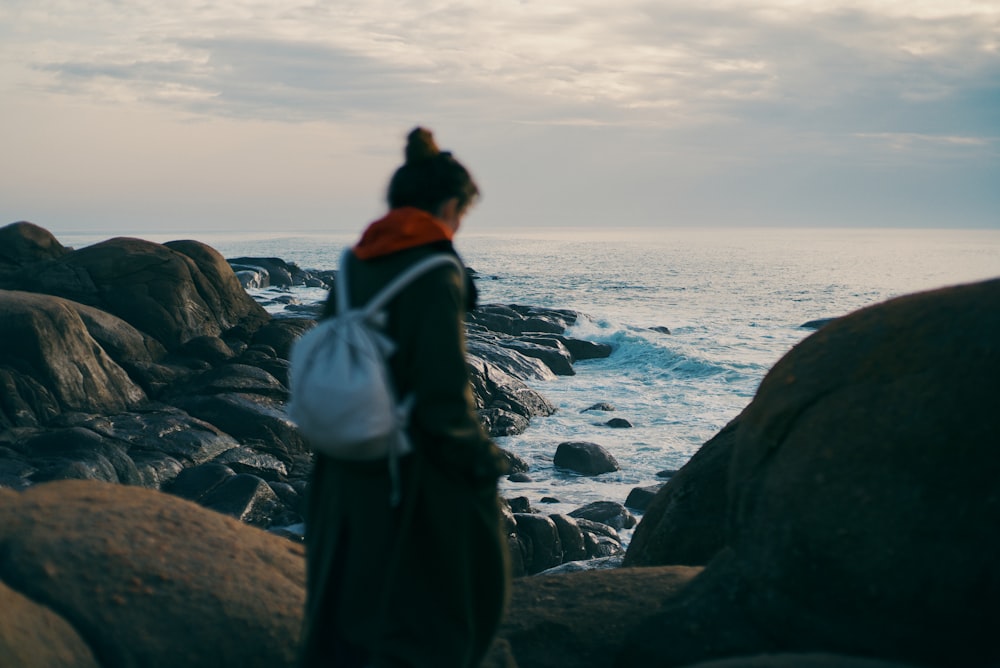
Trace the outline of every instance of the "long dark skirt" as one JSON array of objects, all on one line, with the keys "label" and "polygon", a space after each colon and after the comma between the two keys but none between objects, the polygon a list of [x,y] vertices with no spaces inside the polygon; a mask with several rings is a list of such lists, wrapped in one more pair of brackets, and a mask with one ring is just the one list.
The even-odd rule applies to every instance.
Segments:
[{"label": "long dark skirt", "polygon": [[313,475],[306,518],[307,576],[308,593],[303,641],[303,666],[449,668],[475,668],[483,658],[502,616],[509,584],[508,554],[494,485],[476,488],[445,476],[416,454],[401,460],[403,499],[399,507],[391,508],[389,472],[386,463],[341,463],[319,455]]}]

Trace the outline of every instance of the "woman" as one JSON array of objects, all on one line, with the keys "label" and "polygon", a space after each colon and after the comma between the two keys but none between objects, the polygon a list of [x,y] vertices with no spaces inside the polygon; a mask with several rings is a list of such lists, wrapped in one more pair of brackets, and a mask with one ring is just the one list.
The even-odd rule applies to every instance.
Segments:
[{"label": "woman", "polygon": [[[501,618],[508,585],[507,549],[500,518],[496,483],[507,464],[478,421],[465,360],[464,312],[474,306],[475,290],[470,279],[453,266],[440,266],[417,278],[389,304],[386,332],[398,347],[388,363],[399,396],[413,396],[409,436],[415,451],[400,460],[402,501],[393,508],[389,503],[391,480],[386,462],[343,462],[317,454],[306,517],[308,592],[302,665],[437,668],[472,668],[480,663]],[[348,272],[351,306],[364,304],[397,274],[431,254],[455,252],[451,241],[479,190],[466,169],[449,153],[438,150],[429,131],[417,127],[409,134],[404,163],[394,174],[388,188],[389,214],[368,226],[342,270]],[[325,313],[335,312],[332,292]]]}]

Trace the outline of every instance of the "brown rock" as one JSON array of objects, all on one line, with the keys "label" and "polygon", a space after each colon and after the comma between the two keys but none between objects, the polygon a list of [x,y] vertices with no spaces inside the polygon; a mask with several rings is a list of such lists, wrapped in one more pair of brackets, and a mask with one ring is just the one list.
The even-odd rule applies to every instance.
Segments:
[{"label": "brown rock", "polygon": [[0,582],[0,666],[12,667],[27,666],[34,668],[100,668],[88,646],[72,626],[50,608],[38,604]]},{"label": "brown rock", "polygon": [[40,606],[56,610],[77,631],[103,666],[195,667],[238,666],[269,668],[293,666],[304,598],[304,564],[302,547],[172,496],[138,488],[90,482],[66,481],[37,485],[20,494],[0,489],[0,578]]}]

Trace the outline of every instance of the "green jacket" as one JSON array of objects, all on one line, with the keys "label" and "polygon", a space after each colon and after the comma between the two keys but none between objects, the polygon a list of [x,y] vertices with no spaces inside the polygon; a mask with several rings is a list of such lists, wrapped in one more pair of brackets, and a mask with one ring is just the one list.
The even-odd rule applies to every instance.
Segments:
[{"label": "green jacket", "polygon": [[[507,546],[499,510],[495,480],[505,472],[505,463],[478,420],[465,361],[464,318],[469,291],[466,278],[449,265],[431,270],[402,291],[389,306],[386,332],[398,346],[389,364],[398,394],[414,396],[410,433],[415,452],[401,460],[403,502],[396,509],[389,506],[390,483],[387,462],[344,462],[317,455],[306,511],[308,594],[304,634],[303,665],[333,665],[334,659],[359,648],[372,666],[412,666],[416,668],[472,668],[479,664],[501,619],[509,584]],[[453,252],[449,242],[439,242],[364,261],[351,257],[348,268],[352,306],[364,303],[396,275],[424,257],[437,252]]]}]

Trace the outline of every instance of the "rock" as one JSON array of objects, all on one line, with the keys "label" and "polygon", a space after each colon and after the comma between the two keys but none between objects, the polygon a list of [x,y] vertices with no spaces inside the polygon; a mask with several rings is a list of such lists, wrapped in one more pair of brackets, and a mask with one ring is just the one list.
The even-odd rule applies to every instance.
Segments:
[{"label": "rock", "polygon": [[467,314],[467,318],[470,323],[477,324],[495,332],[512,336],[528,333],[550,333],[561,334],[576,320],[576,314],[568,311],[551,310],[532,307],[523,307],[490,304],[482,305]]},{"label": "rock", "polygon": [[589,520],[607,525],[617,530],[630,529],[635,526],[637,521],[624,505],[609,501],[596,501],[570,512],[570,517]]},{"label": "rock", "polygon": [[200,498],[199,503],[205,507],[230,516],[252,526],[266,527],[280,504],[278,497],[268,484],[261,478],[248,474],[238,474],[224,480]]},{"label": "rock", "polygon": [[301,270],[295,265],[279,258],[249,257],[228,258],[228,262],[232,267],[249,268],[255,268],[266,273],[269,279],[269,285],[286,288],[297,284],[302,285],[302,280],[296,281],[294,274],[302,274]]},{"label": "rock", "polygon": [[70,251],[61,245],[53,235],[45,229],[26,221],[0,226],[0,274],[7,268],[15,269],[38,262],[58,259]]},{"label": "rock", "polygon": [[614,418],[604,423],[604,425],[612,428],[621,429],[627,429],[633,427],[632,423],[626,419],[622,418]]},{"label": "rock", "polygon": [[498,345],[518,352],[522,355],[540,360],[554,375],[571,376],[575,374],[572,364],[572,358],[568,350],[560,344],[556,347],[535,343],[525,339],[512,339],[508,340],[500,339]]},{"label": "rock", "polygon": [[177,408],[161,405],[154,405],[134,412],[100,416],[76,414],[61,417],[56,424],[66,427],[83,427],[107,438],[127,444],[129,454],[134,460],[140,451],[153,455],[168,456],[188,465],[204,463],[224,452],[238,446],[238,442],[211,424],[193,417]]},{"label": "rock", "polygon": [[671,333],[670,329],[665,326],[655,326],[649,328],[649,330],[658,333],[670,335]]},{"label": "rock", "polygon": [[30,666],[37,668],[100,668],[91,650],[85,641],[71,625],[51,608],[38,604],[0,582],[0,635],[0,665],[9,667]]},{"label": "rock", "polygon": [[562,549],[561,563],[585,560],[588,555],[585,547],[584,534],[575,518],[564,514],[554,514],[549,516],[551,520],[557,529]]},{"label": "rock", "polygon": [[470,381],[479,409],[497,408],[519,414],[526,418],[551,415],[555,412],[555,407],[539,393],[501,369],[484,360],[470,354],[466,362],[470,373]]},{"label": "rock", "polygon": [[236,276],[241,285],[245,289],[260,289],[270,287],[270,279],[268,274],[265,270],[257,268],[245,267],[238,265],[232,265]]},{"label": "rock", "polygon": [[678,470],[672,469],[665,469],[657,472],[656,477],[668,479],[672,477],[678,473]]},{"label": "rock", "polygon": [[646,510],[632,537],[625,560],[626,566],[675,565],[705,565],[725,544],[727,505],[728,470],[739,424],[737,417],[697,451],[693,457],[661,487]]},{"label": "rock", "polygon": [[292,465],[297,456],[306,455],[309,451],[301,436],[288,418],[279,402],[260,395],[228,392],[207,396],[189,396],[172,399],[175,405],[190,414],[215,426],[243,443],[252,441],[258,449],[275,456],[287,464]]},{"label": "rock", "polygon": [[286,401],[289,395],[288,388],[272,375],[260,367],[237,363],[232,363],[203,372],[184,383],[178,383],[169,393],[174,396],[209,395],[231,393],[253,394],[277,400]]},{"label": "rock", "polygon": [[506,640],[518,665],[527,668],[591,668],[611,665],[616,653],[625,641],[627,630],[655,613],[664,600],[668,600],[692,580],[701,569],[683,567],[661,567],[657,568],[595,570],[557,575],[542,575],[514,580],[510,604],[499,631],[499,639]]},{"label": "rock", "polygon": [[1000,466],[996,435],[996,380],[1000,375],[1000,279],[897,298],[836,319],[798,344],[771,369],[739,421],[729,467],[728,545],[685,592],[631,634],[617,665],[679,665],[732,656],[788,651],[857,655],[936,666],[1000,664],[1000,649],[993,631],[1000,623],[1000,579],[991,575],[1000,556],[1000,495],[995,474]]},{"label": "rock", "polygon": [[471,334],[466,340],[467,356],[470,361],[480,360],[493,367],[520,381],[552,380],[557,377],[550,368],[541,360],[526,355],[517,350],[503,347],[497,338],[484,339]]},{"label": "rock", "polygon": [[133,461],[127,456],[126,451],[121,445],[90,430],[78,427],[44,432],[25,441],[20,448],[38,470],[31,477],[32,483],[63,479],[85,479],[133,485],[142,485],[142,479]]},{"label": "rock", "polygon": [[530,467],[528,463],[522,458],[506,449],[500,448],[500,453],[507,465],[509,471],[513,474],[522,474],[528,471]]},{"label": "rock", "polygon": [[190,339],[201,335],[217,336],[240,323],[254,330],[269,319],[267,313],[243,290],[232,271],[216,251],[198,242],[172,242],[168,245],[127,238],[116,238],[77,250],[33,268],[29,275],[22,275],[16,287],[23,290],[56,295],[112,313],[164,344],[168,350],[174,350]]},{"label": "rock", "polygon": [[824,326],[836,319],[837,318],[823,318],[809,321],[800,325],[800,328],[807,329],[819,329]]},{"label": "rock", "polygon": [[0,404],[4,409],[0,425],[31,426],[47,421],[59,413],[70,410],[112,412],[136,406],[147,398],[142,389],[131,380],[126,372],[111,359],[90,335],[73,305],[61,298],[23,292],[0,290],[0,339],[4,344],[0,349],[0,369],[7,368],[4,383],[11,394]]},{"label": "rock", "polygon": [[507,480],[511,482],[518,483],[525,483],[532,482],[532,478],[528,474],[524,473],[513,473],[507,476]]},{"label": "rock", "polygon": [[527,416],[498,408],[485,408],[478,411],[479,419],[487,433],[494,438],[521,434],[528,428],[529,422]]},{"label": "rock", "polygon": [[[80,481],[62,481],[36,486],[20,493],[0,489],[0,581],[17,584],[19,594],[39,608],[57,611],[66,624],[58,623],[43,635],[18,636],[10,646],[0,630],[0,657],[24,655],[27,644],[51,637],[51,644],[30,647],[32,660],[27,665],[39,665],[34,658],[57,652],[63,666],[141,666],[152,668],[239,666],[265,668],[296,665],[295,649],[305,603],[303,547],[172,496],[139,488]],[[37,609],[28,609],[22,623],[41,630]],[[3,611],[25,610],[22,600],[12,602],[4,595]],[[70,627],[87,639],[82,650]],[[3,620],[0,628],[11,628]]]},{"label": "rock", "polygon": [[583,475],[590,476],[620,470],[619,465],[615,458],[604,448],[598,444],[587,442],[565,442],[558,445],[553,461],[556,467],[565,468]]},{"label": "rock", "polygon": [[563,550],[560,539],[560,533],[552,519],[544,515],[525,513],[514,513],[517,535],[526,548],[525,570],[529,574],[537,573],[562,563]]},{"label": "rock", "polygon": [[562,339],[562,341],[572,356],[574,361],[578,361],[592,359],[601,359],[610,357],[613,351],[613,347],[608,344],[601,343],[569,338]]},{"label": "rock", "polygon": [[530,502],[528,498],[523,496],[506,499],[506,503],[513,513],[517,514],[522,513],[529,513],[533,512],[530,506]]},{"label": "rock", "polygon": [[612,412],[616,410],[615,406],[607,402],[598,402],[585,409],[582,410],[581,413],[591,411],[599,411]]},{"label": "rock", "polygon": [[657,494],[663,487],[667,483],[658,483],[658,484],[633,488],[630,492],[624,504],[626,508],[632,509],[641,512],[645,512]]},{"label": "rock", "polygon": [[223,363],[235,356],[232,350],[219,336],[202,335],[190,339],[177,349],[177,353],[183,356],[205,361],[214,366]]},{"label": "rock", "polygon": [[288,474],[287,466],[280,460],[268,454],[259,452],[249,447],[241,446],[232,449],[215,458],[215,462],[226,465],[238,473],[246,473],[254,475],[270,482],[282,479]]},{"label": "rock", "polygon": [[199,503],[208,494],[236,475],[230,467],[218,462],[212,462],[184,469],[164,490],[169,493],[194,502]]}]

